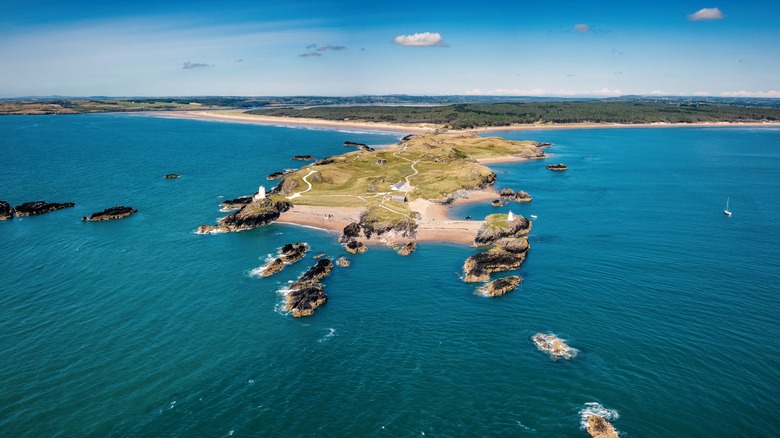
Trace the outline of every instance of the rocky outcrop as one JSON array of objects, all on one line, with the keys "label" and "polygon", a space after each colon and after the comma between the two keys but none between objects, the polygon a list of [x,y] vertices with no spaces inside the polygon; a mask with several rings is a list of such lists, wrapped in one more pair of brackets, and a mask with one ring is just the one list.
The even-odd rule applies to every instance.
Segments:
[{"label": "rocky outcrop", "polygon": [[493,207],[499,207],[504,206],[508,204],[508,201],[501,199],[497,199],[490,202]]},{"label": "rocky outcrop", "polygon": [[4,201],[0,201],[0,220],[8,220],[13,218],[15,210],[14,209],[8,202]]},{"label": "rocky outcrop", "polygon": [[515,191],[509,188],[506,188],[499,191],[499,195],[502,199],[510,201],[521,202],[528,202],[532,201],[532,197],[527,192],[523,191]]},{"label": "rocky outcrop", "polygon": [[471,256],[465,262],[463,267],[464,275],[464,281],[469,282],[482,282],[489,281],[491,273],[496,272],[518,269],[522,264],[525,259],[526,253],[512,253],[496,246],[488,251]]},{"label": "rocky outcrop", "polygon": [[279,179],[285,176],[294,172],[294,170],[290,169],[288,169],[284,171],[279,171],[269,174],[267,177],[268,180],[274,180]]},{"label": "rocky outcrop", "polygon": [[137,212],[138,210],[125,206],[116,206],[104,210],[100,212],[93,213],[88,217],[82,217],[82,221],[94,221],[113,220],[125,218]]},{"label": "rocky outcrop", "polygon": [[343,233],[339,240],[341,244],[342,243],[346,243],[360,236],[361,229],[359,223],[353,222],[348,225],[343,229]]},{"label": "rocky outcrop", "polygon": [[294,317],[308,316],[313,314],[314,310],[326,302],[328,298],[323,291],[323,285],[318,281],[330,274],[333,268],[333,263],[328,259],[324,258],[319,260],[315,265],[306,272],[295,282],[290,287],[291,290],[285,295],[285,311],[291,311]]},{"label": "rocky outcrop", "polygon": [[506,251],[511,253],[518,254],[524,254],[530,249],[530,245],[526,236],[515,238],[505,239],[499,242],[499,246]]},{"label": "rocky outcrop", "polygon": [[478,289],[478,293],[490,297],[500,296],[512,291],[522,282],[522,278],[518,276],[512,276],[508,277],[497,279]]},{"label": "rocky outcrop", "polygon": [[556,164],[548,165],[545,167],[549,170],[556,171],[564,171],[568,170],[568,168],[565,164],[561,163]]},{"label": "rocky outcrop", "polygon": [[375,149],[367,145],[362,143],[358,143],[350,141],[345,141],[343,146],[352,147],[356,147],[362,150],[369,152],[373,152]]},{"label": "rocky outcrop", "polygon": [[223,232],[230,232],[241,231],[263,226],[268,224],[279,218],[282,213],[292,208],[292,203],[285,201],[274,201],[270,198],[258,200],[254,200],[237,211],[219,220],[219,224],[215,226],[211,225],[204,225],[198,228],[197,234],[209,234]]},{"label": "rocky outcrop", "polygon": [[315,259],[319,259],[326,256],[326,254],[324,253],[320,253],[315,255],[311,258]]},{"label": "rocky outcrop", "polygon": [[488,245],[496,242],[502,239],[509,238],[515,238],[525,236],[530,232],[531,226],[531,222],[519,215],[516,215],[513,221],[507,221],[507,215],[491,215],[486,218],[485,223],[479,230],[475,239],[475,245],[480,246]]},{"label": "rocky outcrop", "polygon": [[317,159],[309,155],[296,155],[291,158],[292,160],[303,161],[314,161]]},{"label": "rocky outcrop", "polygon": [[265,265],[261,269],[261,274],[260,272],[261,277],[268,277],[279,272],[284,268],[285,264],[282,258],[278,257]]},{"label": "rocky outcrop", "polygon": [[353,239],[351,239],[346,243],[345,247],[346,251],[352,254],[356,254],[363,253],[367,251],[367,247],[363,243]]},{"label": "rocky outcrop", "polygon": [[398,249],[397,253],[402,256],[407,256],[414,252],[416,248],[416,243],[414,242],[408,242],[402,246]]},{"label": "rocky outcrop", "polygon": [[320,165],[324,165],[331,164],[335,162],[335,159],[332,157],[327,157],[313,163],[314,166]]},{"label": "rocky outcrop", "polygon": [[350,266],[350,262],[347,258],[342,256],[337,259],[335,263],[338,266],[343,267],[345,268]]},{"label": "rocky outcrop", "polygon": [[15,207],[15,213],[18,217],[22,217],[43,214],[54,211],[75,206],[75,203],[71,202],[63,203],[49,203],[42,201],[36,201],[32,202],[27,202]]},{"label": "rocky outcrop", "polygon": [[591,437],[598,438],[619,438],[619,434],[613,425],[603,417],[598,415],[592,415],[587,418],[587,425],[586,430]]},{"label": "rocky outcrop", "polygon": [[552,143],[546,142],[540,142],[536,141],[535,143],[534,141],[534,146],[536,146],[538,148],[544,148],[552,146]]},{"label": "rocky outcrop", "polygon": [[539,350],[542,351],[548,352],[553,360],[556,360],[560,358],[566,359],[570,359],[576,356],[577,350],[567,345],[564,340],[551,333],[540,333],[535,334],[531,339]]},{"label": "rocky outcrop", "polygon": [[228,210],[239,209],[248,204],[252,202],[254,196],[242,196],[237,198],[223,201],[220,205],[224,209]]},{"label": "rocky outcrop", "polygon": [[294,263],[302,259],[310,248],[308,244],[304,243],[294,243],[292,244],[287,244],[280,248],[279,253],[281,254],[281,258],[284,262],[289,264]]},{"label": "rocky outcrop", "polygon": [[180,177],[182,175],[178,174],[173,173],[169,174],[168,174],[163,178],[168,179],[175,179]]}]

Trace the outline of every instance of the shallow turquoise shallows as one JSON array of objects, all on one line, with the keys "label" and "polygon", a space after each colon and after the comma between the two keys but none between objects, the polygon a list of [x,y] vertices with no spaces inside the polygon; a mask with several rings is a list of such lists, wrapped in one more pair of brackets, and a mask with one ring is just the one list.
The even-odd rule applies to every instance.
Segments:
[{"label": "shallow turquoise shallows", "polygon": [[[352,267],[336,269],[324,282],[329,301],[310,318],[295,319],[281,311],[280,289],[314,263],[314,254],[343,255],[335,234],[289,225],[274,225],[245,232],[203,236],[192,231],[218,219],[220,200],[254,193],[269,173],[302,164],[289,158],[303,153],[321,157],[348,152],[344,140],[380,145],[397,142],[401,134],[302,129],[106,114],[70,116],[8,116],[0,118],[0,199],[16,205],[29,201],[76,202],[77,207],[0,223],[0,436],[45,436],[584,436],[580,414],[586,407],[610,413],[618,430],[631,437],[776,436],[780,426],[780,129],[674,128],[597,129],[501,133],[502,137],[553,142],[548,160],[496,165],[497,186],[529,191],[534,202],[494,208],[486,204],[456,207],[454,216],[479,218],[496,211],[535,216],[528,261],[515,273],[526,278],[519,289],[500,298],[485,298],[458,278],[463,261],[476,250],[455,244],[424,243],[407,259],[379,246],[351,258]],[[307,241],[313,248],[304,260],[267,279],[250,274],[284,243]],[[558,334],[580,351],[574,359],[554,361],[536,349],[529,337],[540,331]],[[137,215],[118,221],[83,223],[79,218],[118,204],[138,208]],[[569,166],[568,172],[549,172],[544,165],[561,162]],[[166,173],[181,173],[180,179],[164,180]],[[733,216],[722,213],[728,197]]]}]

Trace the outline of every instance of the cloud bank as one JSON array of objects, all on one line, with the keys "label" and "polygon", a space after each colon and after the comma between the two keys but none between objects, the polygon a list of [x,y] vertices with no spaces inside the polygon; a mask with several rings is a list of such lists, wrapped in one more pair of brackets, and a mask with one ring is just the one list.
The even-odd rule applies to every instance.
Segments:
[{"label": "cloud bank", "polygon": [[574,27],[575,30],[582,33],[588,32],[590,29],[590,25],[586,24],[575,24]]},{"label": "cloud bank", "polygon": [[191,69],[195,69],[212,67],[213,66],[205,63],[195,63],[191,62],[187,61],[189,62],[184,62],[182,65],[182,69],[188,70]]},{"label": "cloud bank", "polygon": [[394,38],[393,43],[408,47],[434,47],[432,46],[446,47],[442,37],[439,33],[424,32],[422,33],[416,33],[412,35],[400,35]]},{"label": "cloud bank", "polygon": [[738,91],[734,91],[724,92],[719,95],[725,97],[745,97],[768,98],[780,98],[780,90],[758,91],[751,91],[742,90]]},{"label": "cloud bank", "polygon": [[713,20],[719,20],[725,18],[725,15],[716,7],[712,8],[704,8],[694,13],[687,16],[688,20],[692,21]]},{"label": "cloud bank", "polygon": [[603,88],[599,90],[592,91],[558,90],[548,90],[539,88],[531,89],[507,89],[497,88],[499,89],[487,90],[474,89],[465,93],[467,95],[502,96],[619,96],[625,94],[620,90],[612,90],[607,88]]}]

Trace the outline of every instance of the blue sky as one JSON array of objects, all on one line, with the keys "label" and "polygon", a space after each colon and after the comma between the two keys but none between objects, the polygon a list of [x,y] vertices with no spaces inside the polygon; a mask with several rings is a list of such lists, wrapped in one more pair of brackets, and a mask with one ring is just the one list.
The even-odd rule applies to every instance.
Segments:
[{"label": "blue sky", "polygon": [[567,1],[548,2],[517,0],[511,2],[409,1],[196,1],[86,1],[4,0],[0,15],[0,97],[61,95],[80,96],[266,95],[469,94],[556,96],[686,95],[780,97],[780,1],[610,1],[597,2]]}]

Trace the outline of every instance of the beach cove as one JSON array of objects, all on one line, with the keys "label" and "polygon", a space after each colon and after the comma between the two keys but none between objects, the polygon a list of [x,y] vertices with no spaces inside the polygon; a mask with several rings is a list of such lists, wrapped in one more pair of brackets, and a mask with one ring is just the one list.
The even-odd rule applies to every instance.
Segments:
[{"label": "beach cove", "polygon": [[[398,142],[402,134],[359,133],[107,114],[61,117],[1,117],[3,175],[0,180],[3,195],[15,204],[36,199],[77,202],[72,209],[0,223],[0,235],[9,244],[2,256],[3,361],[2,430],[12,434],[252,434],[334,434],[551,435],[580,436],[580,412],[592,401],[617,412],[616,428],[629,434],[683,436],[758,435],[777,429],[778,357],[765,345],[780,334],[774,316],[779,308],[771,288],[780,278],[776,263],[780,250],[766,235],[778,234],[778,130],[769,128],[592,129],[502,133],[502,137],[554,143],[555,162],[565,162],[571,170],[554,174],[543,167],[550,160],[491,164],[499,188],[518,188],[532,193],[533,202],[495,208],[485,202],[457,205],[446,213],[451,219],[480,218],[495,212],[539,215],[529,239],[534,247],[519,274],[526,278],[516,292],[494,299],[483,298],[454,274],[473,250],[466,245],[423,241],[408,259],[380,246],[352,258],[352,267],[335,271],[324,283],[331,300],[307,320],[293,320],[278,309],[281,289],[312,264],[314,254],[344,255],[333,234],[286,224],[211,236],[194,235],[197,225],[216,221],[221,200],[252,193],[270,172],[300,165],[289,160],[294,155],[332,156],[343,153],[345,139],[376,146]],[[313,248],[303,261],[266,280],[250,274],[283,244],[304,240]],[[530,341],[536,331],[552,331],[580,351],[571,361],[552,361]],[[140,211],[123,221],[87,224],[79,218],[108,205],[132,205]],[[304,422],[299,421],[302,406],[316,406]],[[721,213],[728,196],[734,217]],[[722,412],[733,412],[733,420],[724,422]],[[164,180],[173,171],[182,178]]]}]

